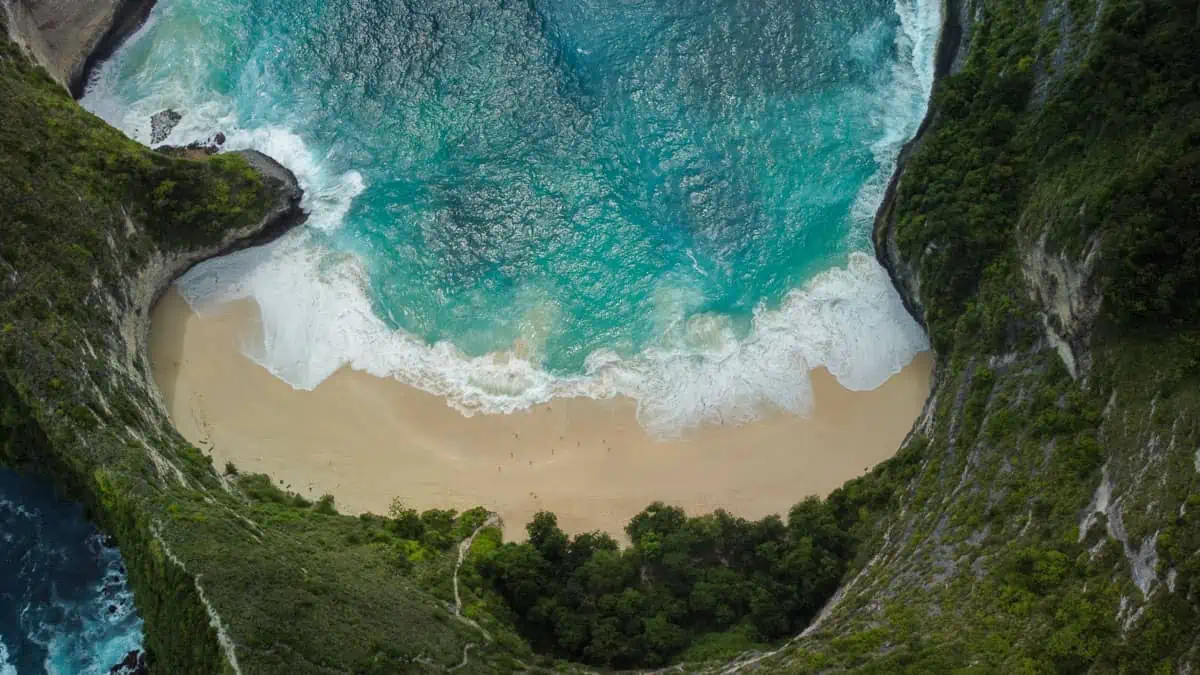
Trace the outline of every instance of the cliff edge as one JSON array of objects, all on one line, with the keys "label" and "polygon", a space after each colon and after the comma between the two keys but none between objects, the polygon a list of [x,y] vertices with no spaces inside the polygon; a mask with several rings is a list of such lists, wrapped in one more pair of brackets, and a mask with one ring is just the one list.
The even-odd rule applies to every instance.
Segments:
[{"label": "cliff edge", "polygon": [[9,38],[22,47],[31,60],[45,68],[54,80],[66,88],[77,98],[82,95],[92,69],[115,52],[122,42],[140,27],[155,4],[155,0],[0,0]]},{"label": "cliff edge", "polygon": [[1067,672],[1190,673],[1200,662],[1200,389],[1200,301],[1189,284],[1199,283],[1200,199],[1200,52],[1195,47],[1196,1],[947,1],[933,99],[919,135],[907,146],[874,226],[877,253],[914,316],[926,326],[939,361],[933,394],[899,453],[850,490],[867,491],[877,506],[875,533],[835,597],[805,633],[780,650],[748,656],[724,669],[799,672]]}]

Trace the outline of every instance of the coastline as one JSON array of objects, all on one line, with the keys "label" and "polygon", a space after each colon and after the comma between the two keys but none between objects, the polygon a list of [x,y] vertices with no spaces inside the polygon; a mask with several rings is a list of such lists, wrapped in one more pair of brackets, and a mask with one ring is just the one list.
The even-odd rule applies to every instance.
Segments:
[{"label": "coastline", "polygon": [[210,455],[219,471],[230,461],[242,472],[262,472],[309,499],[332,493],[342,513],[386,512],[394,497],[415,509],[488,507],[503,518],[507,539],[523,538],[525,524],[539,509],[554,511],[567,532],[602,530],[621,538],[626,521],[654,500],[676,504],[695,514],[722,508],[749,519],[782,512],[807,495],[825,495],[895,453],[921,411],[930,390],[933,358],[925,353],[875,391],[846,391],[823,369],[812,373],[815,407],[808,418],[775,413],[746,426],[703,426],[678,439],[655,440],[638,424],[632,399],[564,399],[511,415],[460,415],[437,397],[400,382],[342,369],[312,391],[297,391],[244,356],[238,346],[258,330],[257,309],[250,300],[229,304],[218,314],[200,319],[173,289],[154,307],[149,338],[152,371],[179,433]]}]

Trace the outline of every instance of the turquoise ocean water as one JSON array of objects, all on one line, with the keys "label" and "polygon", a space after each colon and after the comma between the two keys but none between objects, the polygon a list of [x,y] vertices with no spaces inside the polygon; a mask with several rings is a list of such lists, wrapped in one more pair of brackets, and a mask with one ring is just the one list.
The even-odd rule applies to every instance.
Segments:
[{"label": "turquoise ocean water", "polygon": [[643,425],[668,434],[705,420],[743,421],[773,407],[802,412],[809,406],[808,370],[825,365],[850,389],[875,388],[927,345],[870,254],[869,227],[900,148],[921,122],[932,80],[932,55],[940,18],[937,0],[522,0],[245,0],[160,0],[146,27],[98,71],[83,104],[132,136],[149,143],[151,114],[170,107],[185,115],[167,142],[180,144],[225,132],[229,147],[262,149],[295,171],[306,189],[310,223],[273,245],[201,265],[180,282],[185,297],[201,313],[231,298],[254,297],[264,314],[264,342],[246,345],[247,354],[297,388],[312,388],[342,365],[400,379],[446,397],[462,411],[513,411],[557,396],[626,394],[637,399]]}]

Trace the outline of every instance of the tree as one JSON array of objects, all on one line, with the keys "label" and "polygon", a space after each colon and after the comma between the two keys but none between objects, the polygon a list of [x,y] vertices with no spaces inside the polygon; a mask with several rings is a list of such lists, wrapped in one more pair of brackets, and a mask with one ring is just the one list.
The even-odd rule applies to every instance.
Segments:
[{"label": "tree", "polygon": [[661,502],[654,502],[631,520],[625,529],[635,546],[639,545],[652,536],[659,540],[676,531],[686,523],[687,519],[683,510],[679,507],[667,506]]},{"label": "tree", "polygon": [[556,515],[550,512],[542,511],[535,514],[533,519],[527,526],[527,531],[530,543],[548,563],[556,566],[562,564],[566,559],[569,543],[568,537],[557,525]]}]

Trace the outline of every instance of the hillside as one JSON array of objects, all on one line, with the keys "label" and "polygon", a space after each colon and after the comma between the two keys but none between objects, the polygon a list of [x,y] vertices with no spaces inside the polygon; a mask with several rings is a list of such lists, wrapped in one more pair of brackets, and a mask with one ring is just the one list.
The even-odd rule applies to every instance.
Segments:
[{"label": "hillside", "polygon": [[[202,259],[272,238],[302,219],[294,176],[258,153],[220,155],[197,161],[149,151],[81,109],[60,85],[30,64],[12,42],[0,43],[0,140],[0,387],[0,462],[51,474],[120,545],[145,625],[145,643],[154,673],[311,672],[334,668],[366,672],[395,672],[422,663],[450,666],[461,662],[465,645],[480,635],[473,627],[453,619],[443,598],[451,598],[452,557],[437,547],[417,576],[402,576],[398,540],[377,521],[340,516],[288,495],[262,478],[218,475],[210,460],[174,432],[150,377],[146,351],[149,308],[171,280]],[[445,525],[470,528],[469,518]]]},{"label": "hillside", "polygon": [[876,247],[910,307],[927,327],[939,358],[935,392],[897,458],[876,473],[896,487],[873,538],[820,621],[786,648],[755,663],[766,670],[902,672],[1191,672],[1200,656],[1200,497],[1200,387],[1200,301],[1194,291],[1200,267],[1200,53],[1197,49],[1198,9],[1196,2],[1015,2],[951,2],[939,54],[939,81],[922,134],[906,149],[902,168],[876,221]]}]

